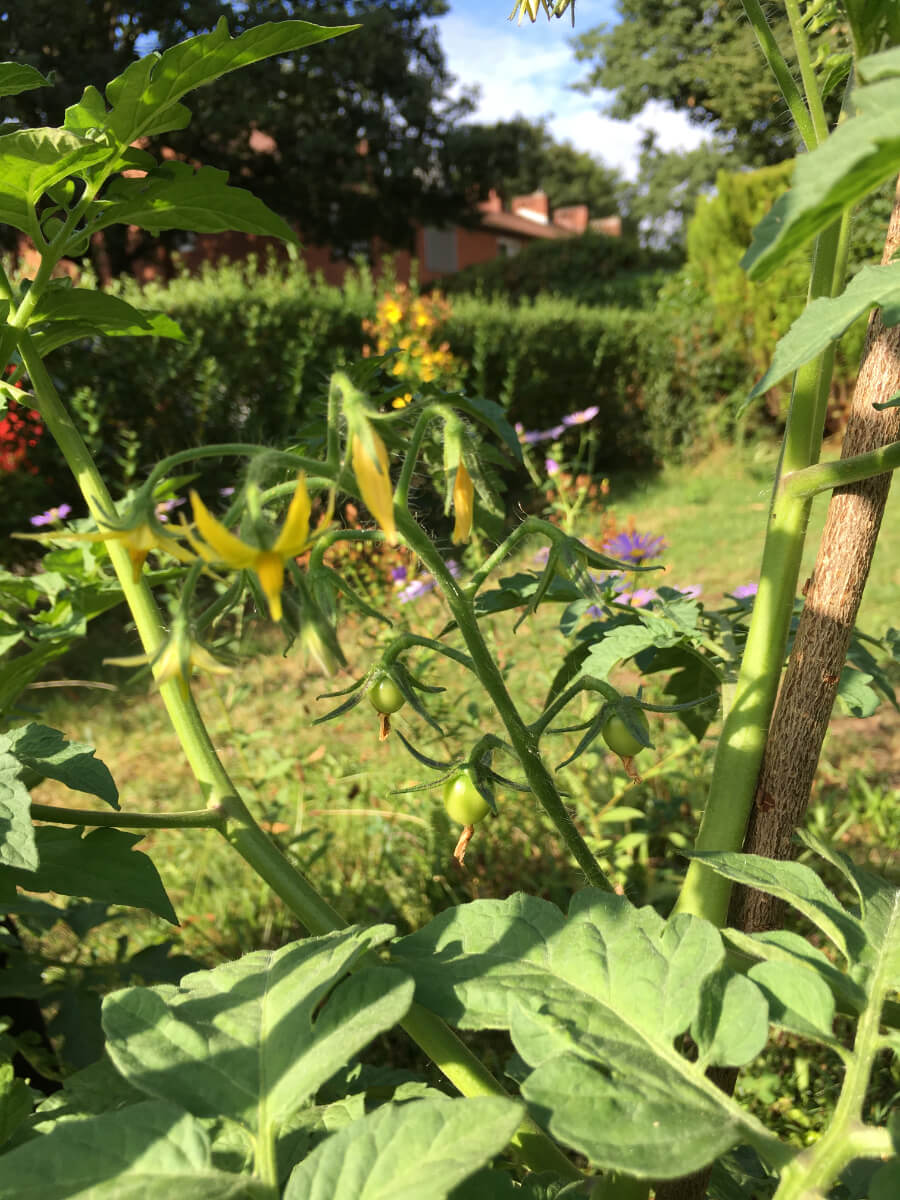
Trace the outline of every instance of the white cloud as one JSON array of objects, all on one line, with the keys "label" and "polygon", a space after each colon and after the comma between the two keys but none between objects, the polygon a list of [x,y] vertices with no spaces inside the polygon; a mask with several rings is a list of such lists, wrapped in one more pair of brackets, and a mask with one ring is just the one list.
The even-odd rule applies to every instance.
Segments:
[{"label": "white cloud", "polygon": [[[646,129],[656,130],[662,149],[691,149],[702,142],[705,134],[682,115],[652,101],[633,122],[615,121],[601,112],[607,97],[600,91],[587,95],[571,90],[571,85],[586,75],[586,65],[576,61],[571,43],[573,32],[564,20],[517,28],[514,24],[493,19],[493,12],[484,21],[457,9],[438,21],[448,67],[458,80],[457,89],[477,84],[481,96],[472,120],[491,123],[522,115],[534,120],[546,117],[550,130],[558,140],[568,141],[611,166],[618,166],[630,179],[636,177],[640,138]],[[583,30],[608,18],[608,5],[601,0],[578,0],[578,26]]]}]

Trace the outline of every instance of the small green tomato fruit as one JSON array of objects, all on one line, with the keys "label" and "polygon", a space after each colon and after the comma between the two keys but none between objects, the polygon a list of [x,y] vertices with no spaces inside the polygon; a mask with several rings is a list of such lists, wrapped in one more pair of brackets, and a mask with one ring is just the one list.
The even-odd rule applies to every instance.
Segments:
[{"label": "small green tomato fruit", "polygon": [[465,826],[473,826],[483,820],[491,810],[489,806],[476,787],[468,770],[464,770],[446,780],[443,789],[444,806],[451,820]]},{"label": "small green tomato fruit", "polygon": [[367,693],[369,701],[377,712],[383,715],[393,714],[399,710],[405,702],[405,698],[396,683],[387,676],[382,676],[371,685]]},{"label": "small green tomato fruit", "polygon": [[[647,746],[638,741],[620,716],[614,712],[607,717],[602,729],[602,736],[610,750],[622,758],[632,758]],[[634,721],[641,729],[649,739],[649,723],[642,709],[636,707],[632,711]]]}]

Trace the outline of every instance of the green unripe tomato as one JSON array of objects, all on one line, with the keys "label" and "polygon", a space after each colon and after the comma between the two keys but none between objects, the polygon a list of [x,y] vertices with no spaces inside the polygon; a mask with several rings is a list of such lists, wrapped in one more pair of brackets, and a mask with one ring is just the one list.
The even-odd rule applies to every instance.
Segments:
[{"label": "green unripe tomato", "polygon": [[444,784],[443,791],[444,806],[451,820],[465,826],[474,825],[483,820],[491,810],[489,805],[477,789],[468,771],[464,770],[448,779]]},{"label": "green unripe tomato", "polygon": [[[638,741],[618,714],[612,712],[605,721],[602,730],[602,736],[610,750],[622,758],[628,758],[633,757],[646,747],[644,743]],[[643,710],[636,707],[632,710],[633,720],[649,739],[649,723]]]},{"label": "green unripe tomato", "polygon": [[371,685],[367,693],[369,701],[377,712],[383,715],[393,714],[401,708],[405,702],[405,698],[396,683],[389,676],[382,676]]}]

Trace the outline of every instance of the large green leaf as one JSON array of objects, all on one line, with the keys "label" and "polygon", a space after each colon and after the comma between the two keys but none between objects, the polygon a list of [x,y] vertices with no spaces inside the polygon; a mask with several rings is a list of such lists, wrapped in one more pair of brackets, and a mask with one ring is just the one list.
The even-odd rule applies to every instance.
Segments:
[{"label": "large green leaf", "polygon": [[49,1134],[32,1139],[0,1158],[0,1200],[172,1200],[233,1200],[250,1195],[261,1195],[247,1178],[213,1170],[208,1139],[198,1121],[173,1105],[150,1101],[98,1116],[60,1122]]},{"label": "large green leaf", "polygon": [[[261,24],[234,38],[230,38],[226,20],[221,18],[214,31],[191,38],[161,54],[153,53],[132,64],[106,87],[106,96],[111,106],[105,125],[122,145],[127,145],[142,137],[182,128],[189,122],[190,114],[179,101],[187,93],[241,67],[275,56],[289,53],[350,31],[357,26],[324,28],[301,20]],[[82,118],[79,112],[72,116],[72,123]]]},{"label": "large green leaf", "polygon": [[[704,987],[721,987],[724,953],[719,932],[709,923],[684,914],[666,924],[652,908],[636,909],[623,898],[588,888],[574,896],[567,920],[554,906],[530,896],[472,903],[441,915],[423,929],[397,942],[393,958],[416,978],[417,1000],[463,1028],[508,1028],[519,1055],[532,1070],[522,1083],[522,1094],[554,1136],[588,1156],[596,1165],[643,1177],[671,1178],[697,1169],[742,1140],[772,1149],[773,1142],[760,1125],[706,1078],[702,1066],[688,1061],[675,1049],[675,1039],[698,1019]],[[745,981],[724,1004],[705,1006],[702,1024],[706,1044],[717,1044],[717,1059],[730,1062],[731,1051],[744,1061],[751,1043],[763,1044],[768,1014],[756,988]],[[740,1037],[735,1027],[742,1021],[746,1028]],[[718,1022],[728,1023],[719,1037]]]},{"label": "large green leaf", "polygon": [[83,170],[109,157],[111,152],[107,144],[87,140],[68,130],[52,128],[37,128],[13,132],[0,137],[0,221],[31,234],[34,220],[33,205],[48,188],[65,179],[73,172]]},{"label": "large green leaf", "polygon": [[39,863],[36,869],[11,872],[16,883],[28,891],[57,893],[147,909],[174,924],[179,922],[150,856],[133,848],[143,836],[111,828],[97,828],[82,838],[80,829],[42,826],[34,830]]},{"label": "large green leaf", "polygon": [[118,297],[95,290],[67,287],[47,289],[38,301],[30,319],[29,326],[38,342],[41,353],[45,354],[63,344],[86,337],[99,336],[151,336],[185,340],[185,335],[173,319],[162,313],[141,311]]},{"label": "large green leaf", "polygon": [[397,970],[369,966],[334,986],[371,946],[387,939],[393,931],[387,925],[368,930],[353,929],[292,944],[274,952],[258,952],[208,971],[185,976],[179,986],[136,987],[113,993],[104,1001],[103,1020],[110,1056],[127,1080],[147,1093],[178,1103],[198,1116],[227,1116],[266,1138],[313,1095],[320,1086],[375,1036],[403,1018],[412,1001],[413,983]]},{"label": "large green leaf", "polygon": [[0,667],[0,713],[7,714],[26,686],[38,677],[46,664],[65,653],[69,648],[66,641],[48,641],[12,659],[4,659]]},{"label": "large green leaf", "polygon": [[694,852],[690,855],[726,878],[785,900],[801,912],[828,937],[849,962],[857,961],[864,947],[865,935],[858,918],[847,912],[814,871],[805,865],[790,861],[777,861],[751,854],[712,852]]},{"label": "large green leaf", "polygon": [[7,96],[20,94],[26,91],[50,85],[50,81],[35,68],[29,65],[15,62],[2,62],[0,66],[0,96]]},{"label": "large green leaf", "polygon": [[456,1186],[502,1151],[522,1119],[522,1106],[496,1096],[471,1099],[429,1099],[382,1107],[349,1125],[326,1140],[294,1169],[284,1193],[284,1200],[444,1200]]},{"label": "large green leaf", "polygon": [[89,225],[92,232],[117,223],[137,225],[157,235],[161,230],[174,229],[211,233],[235,230],[274,237],[296,242],[296,236],[287,223],[247,190],[227,185],[227,172],[205,166],[196,171],[187,163],[167,162],[142,178],[117,178],[111,185],[104,200],[95,206]]},{"label": "large green leaf", "polygon": [[881,266],[869,265],[862,268],[841,295],[833,298],[821,297],[810,303],[777,344],[769,369],[750,394],[749,399],[758,396],[822,352],[830,342],[838,340],[855,320],[874,306],[880,306],[882,319],[887,326],[900,323],[900,262]]},{"label": "large green leaf", "polygon": [[860,77],[876,80],[853,90],[856,115],[841,125],[817,149],[798,158],[791,190],[779,198],[754,231],[753,241],[742,262],[752,280],[765,279],[793,251],[837,220],[845,209],[852,206],[900,169],[900,128],[896,117],[900,102],[900,63],[894,50],[860,62]]},{"label": "large green leaf", "polygon": [[94,748],[81,743],[67,741],[59,731],[40,724],[30,723],[0,735],[0,753],[10,752],[20,763],[46,778],[54,779],[72,789],[96,796],[118,810],[118,792],[111,774],[105,764],[96,758]]},{"label": "large green leaf", "polygon": [[20,777],[21,763],[7,752],[0,754],[0,863],[3,867],[31,871],[35,870],[39,862],[33,823],[30,814],[31,796]]}]

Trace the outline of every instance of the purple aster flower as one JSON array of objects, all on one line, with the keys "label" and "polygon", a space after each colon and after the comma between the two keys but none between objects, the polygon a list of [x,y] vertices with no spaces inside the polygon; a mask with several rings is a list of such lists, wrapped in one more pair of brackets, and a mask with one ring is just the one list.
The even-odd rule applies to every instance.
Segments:
[{"label": "purple aster flower", "polygon": [[755,596],[758,590],[758,583],[752,582],[735,587],[730,594],[736,599],[740,599],[749,598]]},{"label": "purple aster flower", "polygon": [[168,515],[173,509],[186,503],[183,498],[172,498],[157,503],[155,507],[155,516],[160,522],[164,523],[168,522]]},{"label": "purple aster flower", "polygon": [[227,497],[233,495],[236,489],[232,486],[230,487],[224,487],[219,489],[219,494],[224,497]]},{"label": "purple aster flower", "polygon": [[30,518],[30,524],[35,527],[46,526],[60,522],[66,518],[72,511],[70,505],[64,503],[56,507],[52,507],[43,513]]},{"label": "purple aster flower", "polygon": [[520,436],[520,440],[525,444],[531,445],[544,440],[545,434],[540,431],[535,431],[524,431]]},{"label": "purple aster flower", "polygon": [[576,411],[562,418],[564,426],[573,426],[587,423],[597,416],[600,410],[598,406],[591,406],[584,410]]},{"label": "purple aster flower", "polygon": [[611,572],[604,574],[591,576],[592,580],[598,587],[616,593],[620,593],[627,587],[625,577],[619,572]]},{"label": "purple aster flower", "polygon": [[702,593],[702,585],[688,585],[686,586],[680,586],[674,590],[676,590],[681,593],[682,596],[693,599],[699,597]]},{"label": "purple aster flower", "polygon": [[401,603],[406,603],[414,601],[435,588],[435,580],[429,576],[424,576],[414,580],[397,595]]},{"label": "purple aster flower", "polygon": [[542,435],[544,439],[552,439],[559,438],[565,431],[565,425],[559,424],[546,431]]},{"label": "purple aster flower", "polygon": [[547,474],[551,476],[557,474],[560,470],[560,463],[550,457],[545,460],[545,467]]},{"label": "purple aster flower", "polygon": [[665,539],[661,536],[655,537],[650,534],[643,534],[632,531],[625,531],[612,538],[603,545],[604,552],[620,560],[632,562],[638,565],[648,560],[659,556],[666,547]]},{"label": "purple aster flower", "polygon": [[548,561],[550,550],[550,546],[543,546],[538,549],[533,556],[533,560],[532,561],[538,564],[544,564]]},{"label": "purple aster flower", "polygon": [[393,583],[398,586],[406,581],[408,577],[407,568],[401,565],[391,569],[390,576]]},{"label": "purple aster flower", "polygon": [[462,573],[462,569],[459,563],[453,559],[448,559],[445,564],[446,568],[454,579],[458,579]]},{"label": "purple aster flower", "polygon": [[[637,589],[630,597],[628,602],[634,607],[644,607],[657,597],[657,592],[653,589]],[[624,595],[619,597],[620,601],[624,601]]]}]

